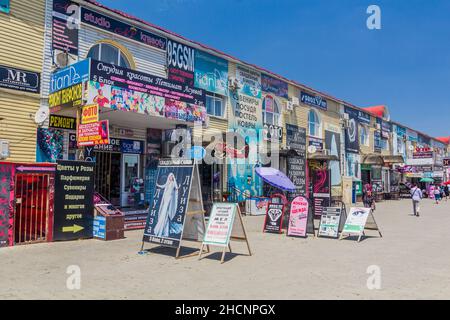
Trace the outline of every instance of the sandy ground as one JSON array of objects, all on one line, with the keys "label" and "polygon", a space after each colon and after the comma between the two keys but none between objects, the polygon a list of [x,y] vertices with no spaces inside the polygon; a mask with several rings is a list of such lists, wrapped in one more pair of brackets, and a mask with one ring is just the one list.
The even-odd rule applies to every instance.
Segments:
[{"label": "sandy ground", "polygon": [[[426,299],[450,299],[450,252],[447,247],[450,242],[450,201],[436,206],[431,200],[423,200],[421,218],[412,216],[410,200],[378,203],[376,218],[384,237],[379,239],[376,232],[368,231],[370,237],[359,243],[353,240],[334,240],[310,237],[306,239],[290,238],[283,235],[265,234],[261,232],[263,217],[244,217],[254,255],[250,257],[242,255],[230,255],[222,266],[219,261],[219,253],[199,261],[195,257],[178,260],[173,259],[174,250],[163,250],[138,256],[143,231],[134,231],[126,234],[127,239],[110,242],[92,240],[19,246],[0,250],[0,272],[1,276],[0,299],[217,299]],[[81,269],[81,289],[69,291],[66,286],[68,265],[78,265]],[[381,271],[381,289],[369,290],[366,283],[369,276],[366,269],[372,265],[378,265]],[[245,245],[233,244],[234,251],[245,253]]]}]

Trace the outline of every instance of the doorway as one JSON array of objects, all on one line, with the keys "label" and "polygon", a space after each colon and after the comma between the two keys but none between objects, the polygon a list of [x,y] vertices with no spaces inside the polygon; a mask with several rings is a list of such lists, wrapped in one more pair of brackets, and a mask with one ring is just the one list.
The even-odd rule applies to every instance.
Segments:
[{"label": "doorway", "polygon": [[120,173],[121,165],[121,154],[112,152],[102,152],[96,151],[94,153],[96,161],[95,162],[95,190],[108,200],[115,206],[120,206],[120,189],[121,177]]},{"label": "doorway", "polygon": [[122,169],[122,186],[121,207],[127,207],[134,206],[136,201],[135,200],[135,195],[133,191],[136,185],[136,179],[140,178],[140,154],[123,154]]}]

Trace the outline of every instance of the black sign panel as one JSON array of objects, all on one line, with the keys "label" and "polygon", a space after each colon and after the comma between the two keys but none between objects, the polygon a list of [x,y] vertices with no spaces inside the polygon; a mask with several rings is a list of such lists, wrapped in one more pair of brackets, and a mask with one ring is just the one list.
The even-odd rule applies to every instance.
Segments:
[{"label": "black sign panel", "polygon": [[70,28],[66,20],[55,17],[53,17],[52,24],[52,48],[53,50],[57,49],[74,55],[78,55],[78,30],[75,26]]},{"label": "black sign panel", "polygon": [[288,155],[287,160],[287,174],[290,179],[296,187],[296,191],[288,195],[291,200],[297,196],[306,196],[306,158],[301,156],[293,155]]},{"label": "black sign panel", "polygon": [[284,210],[284,206],[283,204],[279,204],[269,203],[266,214],[264,225],[264,230],[265,232],[274,233],[281,233],[282,231],[282,225]]},{"label": "black sign panel", "polygon": [[167,43],[167,54],[168,76],[169,80],[170,80],[187,85],[194,88],[195,57],[195,49],[184,44],[179,43],[169,39]]},{"label": "black sign panel", "polygon": [[307,129],[296,126],[297,125],[286,124],[286,144],[291,150],[295,150],[299,155],[305,155],[306,153],[306,130]]},{"label": "black sign panel", "polygon": [[143,241],[159,244],[165,246],[177,248],[179,245],[182,237],[186,213],[189,201],[193,171],[193,160],[181,160],[177,161],[169,160],[160,160],[157,171],[156,184],[155,190],[150,200],[149,212],[144,233]]},{"label": "black sign panel", "polygon": [[359,128],[358,115],[358,111],[354,110],[350,108],[345,108],[345,112],[349,115],[348,126],[345,131],[345,135],[346,151],[348,152],[355,153],[359,153]]},{"label": "black sign panel", "polygon": [[448,167],[450,166],[450,158],[444,158],[443,161],[443,166]]},{"label": "black sign panel", "polygon": [[76,130],[76,118],[63,116],[57,115],[50,115],[49,122],[49,127],[58,129],[75,130]]},{"label": "black sign panel", "polygon": [[0,88],[4,88],[14,90],[36,93],[40,93],[40,73],[23,70],[6,66],[0,65]]},{"label": "black sign panel", "polygon": [[54,225],[54,240],[73,240],[93,237],[93,214],[94,209],[93,205],[94,183],[94,163],[78,161],[58,161],[56,169],[55,180]]}]

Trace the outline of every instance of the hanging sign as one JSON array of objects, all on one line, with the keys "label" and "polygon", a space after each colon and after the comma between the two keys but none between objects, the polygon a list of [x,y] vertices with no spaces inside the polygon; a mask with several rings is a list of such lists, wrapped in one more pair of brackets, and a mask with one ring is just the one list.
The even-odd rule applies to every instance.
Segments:
[{"label": "hanging sign", "polygon": [[320,223],[318,232],[318,236],[321,236],[333,238],[338,238],[340,222],[342,209],[339,207],[323,207]]},{"label": "hanging sign", "polygon": [[94,105],[89,105],[83,106],[82,111],[81,120],[81,124],[88,124],[96,122],[100,121],[99,120],[99,109],[97,104],[92,104]]},{"label": "hanging sign", "polygon": [[78,161],[57,161],[55,177],[54,223],[54,240],[72,240],[93,237],[93,218],[94,209],[93,205],[94,183],[94,163]]},{"label": "hanging sign", "polygon": [[359,132],[358,111],[350,108],[346,107],[345,112],[349,115],[348,126],[345,131],[345,141],[346,151],[348,152],[355,153],[359,153]]},{"label": "hanging sign", "polygon": [[83,146],[91,146],[107,144],[109,143],[109,120],[103,120],[97,122],[86,124],[79,124],[78,128],[77,143],[78,147]]},{"label": "hanging sign", "polygon": [[289,236],[302,237],[306,237],[307,231],[307,226],[309,210],[309,206],[308,202],[306,198],[300,196],[296,198],[292,201],[291,206],[287,235]]},{"label": "hanging sign", "polygon": [[284,212],[284,205],[282,204],[277,204],[270,202],[268,206],[264,224],[264,232],[275,233],[281,233],[282,231],[282,224]]}]

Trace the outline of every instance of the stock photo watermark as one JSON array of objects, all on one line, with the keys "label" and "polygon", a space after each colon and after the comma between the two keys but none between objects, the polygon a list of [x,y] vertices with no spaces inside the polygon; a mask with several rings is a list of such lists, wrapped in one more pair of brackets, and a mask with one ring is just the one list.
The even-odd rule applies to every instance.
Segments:
[{"label": "stock photo watermark", "polygon": [[377,265],[371,265],[367,267],[366,273],[370,275],[367,279],[366,284],[368,289],[371,290],[380,290],[381,288],[381,268]]},{"label": "stock photo watermark", "polygon": [[77,265],[71,265],[67,267],[66,272],[69,276],[66,280],[66,288],[69,290],[80,290],[81,288],[81,268]]}]

